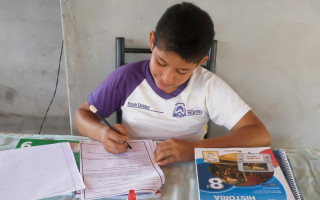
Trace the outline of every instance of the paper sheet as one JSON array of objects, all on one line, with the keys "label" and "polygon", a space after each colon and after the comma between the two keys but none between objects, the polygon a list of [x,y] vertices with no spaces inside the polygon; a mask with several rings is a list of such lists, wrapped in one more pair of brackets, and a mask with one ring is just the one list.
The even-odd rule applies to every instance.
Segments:
[{"label": "paper sheet", "polygon": [[49,197],[66,194],[73,191],[83,189],[84,185],[74,159],[69,143],[57,143],[59,144],[54,144],[32,147],[10,150],[0,151],[0,179],[2,182],[0,186],[0,195],[1,199],[9,199],[13,200],[18,199],[31,200]]},{"label": "paper sheet", "polygon": [[129,142],[133,149],[121,154],[113,154],[105,151],[101,143],[91,141],[87,141],[80,143],[81,147],[81,171],[86,188],[82,193],[82,199],[90,199],[114,196],[117,195],[127,194],[130,189],[134,189],[136,193],[154,193],[161,187],[165,180],[163,172],[157,164],[152,162],[153,153],[155,146],[151,140],[135,140]]}]

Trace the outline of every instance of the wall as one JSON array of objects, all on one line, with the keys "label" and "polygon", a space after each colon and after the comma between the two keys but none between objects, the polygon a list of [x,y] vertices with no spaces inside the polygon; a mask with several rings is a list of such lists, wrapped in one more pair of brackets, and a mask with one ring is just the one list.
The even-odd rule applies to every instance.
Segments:
[{"label": "wall", "polygon": [[[60,3],[58,0],[26,0],[24,1],[14,0],[8,1],[1,1],[0,12],[0,58],[1,62],[0,67],[0,112],[3,117],[10,115],[26,115],[43,117],[50,103],[55,87],[59,61],[62,39],[62,29]],[[48,115],[49,116],[69,118],[69,111],[67,93],[67,88],[64,61],[62,61],[58,87],[56,95]]]},{"label": "wall", "polygon": [[[320,51],[320,2],[316,0],[285,0],[281,1],[271,0],[261,1],[247,0],[241,1],[231,0],[227,1],[219,0],[203,0],[194,2],[208,12],[214,20],[218,43],[217,66],[217,74],[225,80],[251,106],[258,117],[264,122],[272,137],[272,146],[286,148],[303,146],[308,147],[318,147],[320,123],[320,90],[319,67],[320,59],[318,55]],[[71,117],[75,110],[86,98],[89,93],[114,69],[115,63],[114,37],[122,36],[127,38],[126,42],[128,47],[133,46],[148,47],[148,33],[155,28],[156,23],[167,7],[178,1],[137,0],[133,1],[128,0],[118,1],[112,0],[78,1],[61,0],[62,4],[64,35],[67,48],[66,55]],[[225,130],[214,126],[211,136],[224,134]],[[77,134],[74,125],[72,133]]]}]

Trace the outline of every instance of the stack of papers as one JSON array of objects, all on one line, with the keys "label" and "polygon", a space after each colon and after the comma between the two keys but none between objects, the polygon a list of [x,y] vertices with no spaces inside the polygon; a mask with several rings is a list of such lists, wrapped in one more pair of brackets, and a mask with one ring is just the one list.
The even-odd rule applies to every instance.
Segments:
[{"label": "stack of papers", "polygon": [[158,164],[153,162],[153,153],[157,144],[151,140],[133,140],[128,142],[132,147],[132,149],[128,149],[127,152],[120,154],[114,154],[105,151],[101,143],[93,141],[84,141],[80,143],[81,155],[80,153],[81,161],[81,165],[80,169],[86,188],[81,193],[83,199],[87,199],[106,198],[110,197],[115,198],[128,194],[129,190],[133,189],[138,197],[155,197],[159,194],[159,190],[165,181],[164,175]]},{"label": "stack of papers", "polygon": [[54,144],[32,147],[10,150],[0,151],[0,179],[2,183],[0,187],[0,199],[21,199],[30,200],[44,198],[67,194],[73,191],[84,189],[84,185],[79,172],[69,143],[57,143],[59,144]]}]

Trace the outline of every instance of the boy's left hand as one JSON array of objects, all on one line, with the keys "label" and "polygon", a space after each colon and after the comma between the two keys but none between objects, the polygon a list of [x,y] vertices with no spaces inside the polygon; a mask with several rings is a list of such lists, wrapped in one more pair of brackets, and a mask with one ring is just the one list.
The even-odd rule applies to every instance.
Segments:
[{"label": "boy's left hand", "polygon": [[193,160],[194,158],[194,144],[191,142],[186,142],[171,138],[172,139],[165,140],[158,144],[154,152],[154,161],[160,165],[160,166],[170,164],[175,162],[188,161]]}]

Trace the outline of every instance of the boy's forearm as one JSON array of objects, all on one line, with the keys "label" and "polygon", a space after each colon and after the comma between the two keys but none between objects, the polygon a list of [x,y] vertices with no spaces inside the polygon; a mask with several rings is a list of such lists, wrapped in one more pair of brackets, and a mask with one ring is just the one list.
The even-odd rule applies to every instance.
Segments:
[{"label": "boy's forearm", "polygon": [[81,135],[91,138],[94,140],[99,141],[101,141],[101,135],[99,134],[99,130],[101,126],[104,126],[100,123],[100,119],[98,119],[96,115],[89,111],[84,109],[78,108],[74,116],[74,123]]},{"label": "boy's forearm", "polygon": [[270,136],[264,126],[247,126],[233,132],[232,131],[228,134],[224,136],[213,138],[208,139],[196,142],[195,146],[199,148],[219,148],[240,147],[251,147],[270,146]]}]

